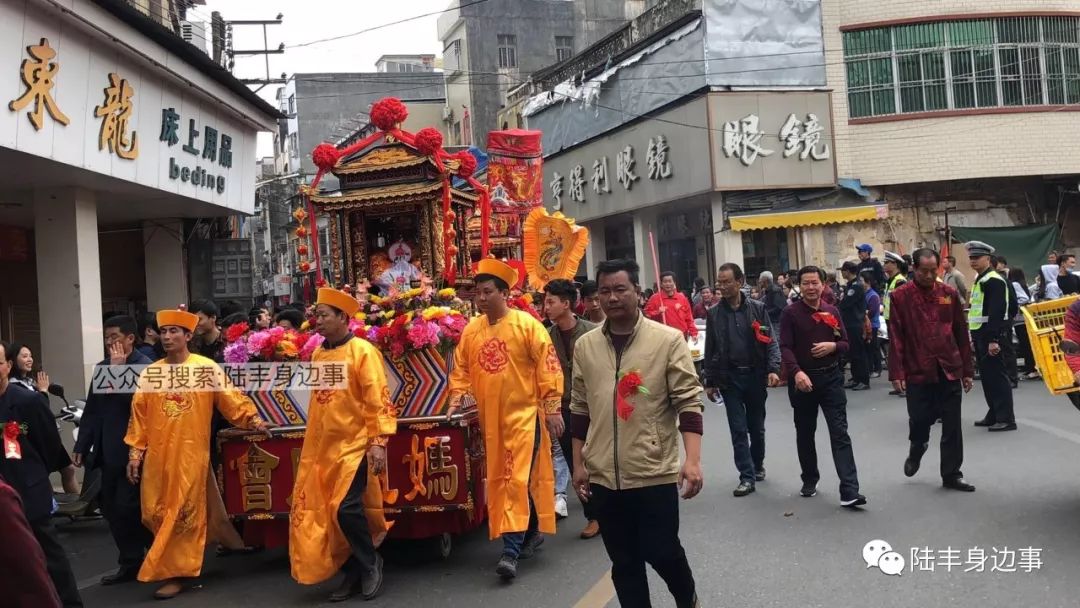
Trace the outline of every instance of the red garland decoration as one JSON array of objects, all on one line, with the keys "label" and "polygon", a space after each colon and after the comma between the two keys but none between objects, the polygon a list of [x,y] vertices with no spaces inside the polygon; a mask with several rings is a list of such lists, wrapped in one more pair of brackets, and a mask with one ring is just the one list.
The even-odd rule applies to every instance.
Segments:
[{"label": "red garland decoration", "polygon": [[441,150],[443,142],[442,134],[437,130],[431,127],[425,127],[417,132],[414,136],[414,143],[415,147],[419,153],[425,156],[431,156]]},{"label": "red garland decoration", "polygon": [[340,157],[340,152],[334,145],[327,143],[321,143],[315,147],[312,153],[312,161],[320,171],[325,172],[330,171],[336,164]]},{"label": "red garland decoration", "polygon": [[823,323],[832,329],[835,337],[841,337],[841,333],[839,327],[840,324],[838,319],[833,315],[831,313],[822,311],[823,312],[816,312],[812,314],[812,318],[819,323]]},{"label": "red garland decoration", "polygon": [[643,381],[639,372],[635,371],[631,371],[622,375],[617,384],[616,396],[617,414],[624,421],[628,420],[634,410],[634,406],[629,401],[630,397],[637,394],[648,395],[649,391],[643,386]]},{"label": "red garland decoration", "polygon": [[455,257],[458,251],[450,235],[453,219],[451,207],[451,190],[448,176],[443,179],[442,195],[443,195],[443,237],[444,257],[445,262],[444,269],[444,277],[448,284],[454,284],[456,278]]},{"label": "red garland decoration", "polygon": [[755,339],[759,342],[765,344],[769,344],[772,342],[772,338],[767,333],[767,329],[765,329],[759,321],[755,320],[752,324],[752,328],[754,333]]},{"label": "red garland decoration", "polygon": [[475,157],[467,151],[461,151],[451,156],[451,158],[457,159],[460,163],[459,169],[457,170],[456,175],[464,179],[471,178],[477,168],[478,163]]},{"label": "red garland decoration", "polygon": [[388,97],[380,100],[373,104],[370,113],[370,117],[373,124],[382,131],[390,131],[407,119],[408,115],[408,111],[405,105],[398,98],[392,97]]}]

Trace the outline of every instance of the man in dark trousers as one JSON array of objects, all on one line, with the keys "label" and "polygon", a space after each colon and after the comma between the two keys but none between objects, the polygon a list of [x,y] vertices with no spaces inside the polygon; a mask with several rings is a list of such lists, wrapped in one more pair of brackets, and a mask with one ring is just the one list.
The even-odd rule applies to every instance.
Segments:
[{"label": "man in dark trousers", "polygon": [[989,431],[996,432],[1017,430],[1014,414],[1012,389],[1006,366],[1002,344],[1009,339],[1012,321],[1008,313],[1008,286],[1006,280],[995,271],[991,264],[992,246],[979,241],[973,241],[966,244],[971,266],[978,274],[972,285],[968,315],[968,323],[975,347],[975,353],[984,394],[989,408],[985,418],[975,422],[975,426],[988,427]]},{"label": "man in dark trousers", "polygon": [[940,254],[930,249],[919,249],[912,254],[915,271],[914,281],[899,288],[893,294],[892,314],[889,322],[890,358],[889,377],[895,387],[905,392],[909,417],[909,454],[904,464],[904,474],[910,478],[918,471],[923,454],[928,450],[931,426],[940,418],[942,422],[940,473],[944,487],[971,493],[976,488],[964,480],[961,470],[963,455],[961,420],[962,391],[969,392],[973,385],[973,370],[970,340],[961,297],[955,289],[936,280]]},{"label": "man in dark trousers", "polygon": [[867,503],[866,497],[860,494],[852,443],[848,433],[846,411],[847,402],[839,360],[848,350],[848,339],[836,308],[822,302],[821,297],[824,287],[821,270],[813,265],[799,269],[798,278],[802,298],[785,308],[781,316],[780,343],[782,361],[789,379],[788,393],[794,414],[798,455],[801,467],[803,484],[800,494],[804,497],[815,497],[820,477],[815,440],[819,408],[823,414],[828,428],[834,463],[840,482],[840,502],[843,507],[856,508]]},{"label": "man in dark trousers", "polygon": [[69,560],[58,538],[51,517],[53,509],[53,490],[50,479],[49,455],[62,447],[55,420],[33,395],[26,391],[10,390],[8,379],[11,365],[6,355],[11,346],[0,342],[0,439],[0,476],[18,492],[23,504],[24,513],[35,538],[43,551],[49,576],[64,607],[79,607],[83,605]]},{"label": "man in dark trousers", "polygon": [[744,297],[741,290],[745,274],[737,264],[727,263],[720,266],[717,279],[722,301],[708,312],[706,323],[705,366],[705,385],[710,399],[717,401],[718,395],[722,395],[732,439],[734,458],[741,482],[733,492],[737,498],[755,492],[755,482],[765,480],[765,408],[768,387],[779,386],[780,354],[773,325],[764,303]]},{"label": "man in dark trousers", "polygon": [[[570,430],[571,418],[570,408],[574,351],[577,340],[588,331],[594,329],[597,325],[578,317],[572,312],[575,307],[577,293],[573,283],[564,279],[554,279],[545,286],[544,312],[552,324],[548,329],[564,375],[564,391],[562,397],[562,413],[565,425],[564,433],[558,437],[558,442],[571,473],[573,474],[573,457],[572,438]],[[587,524],[580,534],[581,539],[590,539],[599,535],[599,525],[588,501],[583,500],[582,505]],[[556,494],[565,493],[566,487],[556,487]]]},{"label": "man in dark trousers", "polygon": [[846,261],[841,268],[841,273],[847,283],[843,289],[843,297],[838,306],[843,324],[848,337],[849,347],[847,358],[850,363],[852,380],[844,387],[856,391],[869,390],[869,361],[866,351],[866,344],[863,339],[863,331],[867,313],[865,291],[859,278],[859,266],[851,261]]},{"label": "man in dark trousers", "polygon": [[[143,526],[141,519],[140,486],[130,484],[127,478],[128,446],[123,442],[129,422],[133,392],[103,392],[96,390],[98,378],[121,377],[122,372],[137,374],[142,371],[138,367],[126,370],[117,366],[145,366],[153,362],[135,349],[137,325],[134,319],[126,315],[118,315],[104,322],[104,336],[109,358],[98,364],[88,395],[78,438],[73,451],[74,465],[102,469],[101,500],[103,511],[119,553],[119,570],[115,573],[102,576],[101,585],[112,585],[136,580],[143,559],[153,540],[151,533]],[[114,366],[115,373],[107,374],[109,366]]]}]

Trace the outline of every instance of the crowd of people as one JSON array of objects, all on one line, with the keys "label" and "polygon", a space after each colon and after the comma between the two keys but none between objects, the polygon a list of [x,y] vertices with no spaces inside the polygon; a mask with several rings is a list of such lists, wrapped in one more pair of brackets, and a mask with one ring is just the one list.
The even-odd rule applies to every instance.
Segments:
[{"label": "crowd of people", "polygon": [[[989,409],[976,424],[995,432],[1016,430],[1011,390],[1020,374],[1035,378],[1025,332],[1016,327],[1020,306],[1045,298],[1080,292],[1072,255],[1055,255],[1032,286],[986,243],[970,242],[966,250],[976,277],[969,287],[952,258],[924,248],[904,257],[887,251],[881,264],[865,244],[833,274],[813,265],[777,275],[763,271],[752,286],[739,264],[722,263],[712,287],[699,280],[688,295],[679,291],[674,273],[662,273],[654,293],[644,293],[634,261],[612,260],[598,264],[595,282],[552,281],[522,310],[517,271],[498,260],[481,260],[475,280],[475,312],[456,347],[447,416],[475,401],[486,446],[488,533],[503,545],[494,572],[509,581],[568,513],[567,494],[572,489],[583,507],[582,539],[601,537],[612,564],[612,582],[623,607],[649,606],[646,563],[661,575],[679,608],[698,606],[694,577],[679,538],[679,498],[691,499],[702,490],[703,396],[725,405],[738,481],[734,496],[749,496],[767,478],[765,414],[770,388],[785,385],[792,409],[803,497],[816,497],[821,477],[815,443],[819,411],[827,426],[842,508],[857,509],[869,503],[860,486],[846,409],[849,391],[863,391],[887,369],[893,393],[906,398],[910,427],[904,475],[917,474],[933,423],[942,423],[942,486],[966,493],[976,489],[964,479],[960,403],[979,375]],[[48,407],[48,376],[34,373],[32,354],[24,346],[0,344],[0,420],[4,425],[4,458],[0,460],[0,517],[11,541],[0,552],[0,578],[25,606],[81,606],[76,580],[49,518],[55,507],[49,475],[60,472],[66,488],[77,466],[102,468],[102,509],[119,552],[119,569],[100,583],[160,582],[155,598],[173,598],[201,573],[205,545],[216,542],[221,555],[251,552],[228,519],[211,471],[213,435],[227,424],[269,434],[252,401],[222,376],[213,390],[170,393],[139,388],[134,394],[90,392],[78,441],[70,456],[63,447]],[[110,316],[105,322],[105,365],[179,365],[222,371],[225,329],[241,321],[256,329],[310,325],[325,338],[312,360],[345,362],[349,387],[315,390],[293,495],[289,550],[293,578],[310,585],[345,573],[330,599],[374,598],[383,589],[382,561],[372,537],[364,502],[369,476],[386,470],[386,443],[397,427],[380,350],[348,329],[360,306],[357,295],[323,287],[313,305],[246,311],[204,300],[146,317]],[[704,318],[704,371],[699,377],[686,342],[698,332]],[[1080,341],[1080,306],[1072,306],[1065,341]],[[1080,356],[1070,355],[1069,363],[1080,382]]]}]

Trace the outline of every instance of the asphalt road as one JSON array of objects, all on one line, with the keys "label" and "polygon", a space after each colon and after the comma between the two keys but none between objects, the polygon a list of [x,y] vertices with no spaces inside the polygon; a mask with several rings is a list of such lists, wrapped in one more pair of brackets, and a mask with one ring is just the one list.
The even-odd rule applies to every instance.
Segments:
[{"label": "asphalt road", "polygon": [[[817,498],[801,498],[790,406],[782,389],[770,392],[767,425],[767,480],[749,497],[734,498],[731,493],[737,483],[724,413],[718,405],[707,406],[704,462],[706,481],[702,495],[683,504],[681,535],[697,579],[702,606],[799,607],[874,607],[943,606],[982,608],[1031,604],[1046,607],[1075,607],[1075,565],[1080,562],[1080,415],[1064,397],[1051,397],[1039,382],[1026,382],[1015,392],[1019,432],[991,434],[970,425],[986,411],[979,387],[967,396],[964,407],[965,477],[978,488],[973,495],[944,490],[937,475],[938,451],[933,444],[916,478],[903,477],[907,424],[903,400],[888,396],[885,381],[876,379],[873,391],[850,394],[849,419],[862,490],[871,501],[860,513],[841,509],[824,424],[819,425],[819,454],[822,476]],[[370,605],[397,606],[598,608],[617,605],[607,578],[609,564],[600,539],[583,541],[576,538],[583,522],[579,507],[572,498],[570,516],[534,559],[521,564],[517,581],[502,585],[492,572],[501,546],[487,541],[485,529],[457,540],[451,558],[442,562],[417,561],[415,546],[387,547],[386,593]],[[200,587],[169,602],[172,607],[321,606],[333,583],[304,588],[290,580],[286,553],[273,551],[249,557],[207,558]],[[69,550],[88,607],[151,604],[152,585],[99,586],[96,579],[114,567],[115,552],[103,521],[84,521],[61,525],[62,538]],[[906,567],[900,576],[887,576],[863,563],[863,546],[876,539],[886,540],[910,565],[912,548],[928,548],[935,559],[932,571]],[[674,606],[661,582],[650,572],[655,606]],[[982,572],[965,570],[974,566],[980,548],[986,557]],[[944,562],[951,555],[960,563],[947,572]],[[1015,572],[991,571],[995,565],[1008,571],[1011,550]],[[1026,548],[1029,560],[1037,554],[1041,564],[1022,563]]]}]

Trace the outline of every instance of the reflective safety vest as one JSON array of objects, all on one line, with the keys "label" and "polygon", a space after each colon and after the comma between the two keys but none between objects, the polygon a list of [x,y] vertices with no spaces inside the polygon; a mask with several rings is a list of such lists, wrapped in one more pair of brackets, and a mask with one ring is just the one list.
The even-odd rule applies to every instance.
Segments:
[{"label": "reflective safety vest", "polygon": [[981,328],[983,324],[990,320],[988,316],[984,313],[984,305],[985,293],[982,286],[989,281],[994,280],[1000,281],[1005,285],[1005,289],[1002,294],[1004,299],[1003,310],[1003,319],[1008,320],[1008,294],[1009,286],[1001,276],[995,270],[991,270],[977,280],[972,287],[970,295],[970,308],[968,314],[969,331],[975,331]]},{"label": "reflective safety vest", "polygon": [[886,288],[883,295],[883,304],[884,308],[883,317],[886,321],[890,319],[891,299],[891,292],[898,288],[902,283],[906,282],[906,278],[899,272],[886,282]]}]

